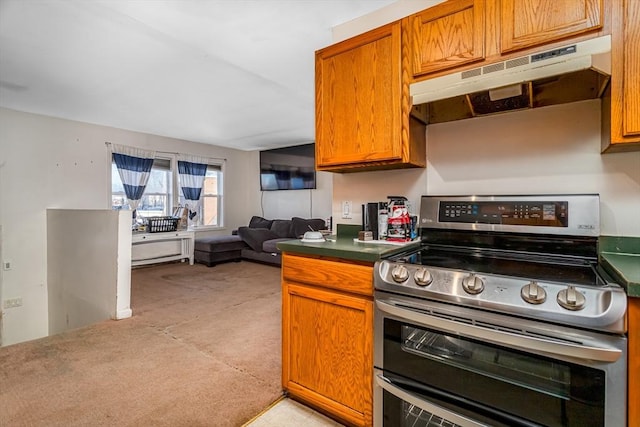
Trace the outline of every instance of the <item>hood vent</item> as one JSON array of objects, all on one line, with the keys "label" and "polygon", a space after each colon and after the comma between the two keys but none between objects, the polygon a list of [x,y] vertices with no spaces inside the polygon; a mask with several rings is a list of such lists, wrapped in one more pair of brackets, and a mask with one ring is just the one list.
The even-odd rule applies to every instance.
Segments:
[{"label": "hood vent", "polygon": [[611,65],[611,44],[610,35],[559,48],[422,81],[411,85],[410,90],[414,105],[427,104],[428,123],[438,123],[475,117],[522,109],[540,107],[597,98],[601,97],[609,81]]}]

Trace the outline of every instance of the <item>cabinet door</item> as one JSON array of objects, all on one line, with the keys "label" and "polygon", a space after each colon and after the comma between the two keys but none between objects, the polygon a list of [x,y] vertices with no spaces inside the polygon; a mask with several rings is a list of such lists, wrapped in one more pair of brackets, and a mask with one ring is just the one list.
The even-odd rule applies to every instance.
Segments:
[{"label": "cabinet door", "polygon": [[501,9],[501,52],[504,53],[548,43],[587,32],[600,29],[603,24],[603,9],[602,0],[502,0]]},{"label": "cabinet door", "polygon": [[615,151],[634,150],[640,149],[640,2],[635,0],[619,0],[614,10],[612,65],[611,92],[611,144],[610,148]]},{"label": "cabinet door", "polygon": [[318,169],[329,168],[333,166],[377,162],[402,161],[401,125],[400,23],[396,22],[316,52],[316,164]]},{"label": "cabinet door", "polygon": [[484,59],[485,14],[484,7],[484,0],[458,0],[445,2],[410,17],[412,38],[412,65],[414,77],[448,69]]},{"label": "cabinet door", "polygon": [[284,282],[283,297],[283,386],[293,395],[335,415],[352,425],[372,425],[373,303],[370,299],[358,297],[308,286]]}]

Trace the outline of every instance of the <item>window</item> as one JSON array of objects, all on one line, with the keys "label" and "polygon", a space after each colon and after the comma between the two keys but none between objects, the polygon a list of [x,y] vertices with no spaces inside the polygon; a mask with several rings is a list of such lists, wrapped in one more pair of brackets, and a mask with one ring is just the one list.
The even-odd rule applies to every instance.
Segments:
[{"label": "window", "polygon": [[[147,185],[136,214],[141,217],[165,216],[172,215],[176,210],[176,206],[185,206],[185,199],[179,187],[179,180],[177,170],[177,155],[168,155],[164,157],[155,158]],[[221,164],[210,164],[207,168],[201,198],[201,202],[195,225],[199,227],[221,227],[223,223],[222,212],[223,174]],[[111,179],[111,203],[112,209],[129,209],[123,186],[115,163],[112,160]]]},{"label": "window", "polygon": [[[143,196],[137,209],[137,215],[141,217],[149,217],[170,215],[172,211],[172,184],[173,178],[171,164],[171,159],[163,158],[155,158],[148,182]],[[124,207],[128,208],[127,202],[123,186],[116,165],[112,161],[112,209],[121,209]]]},{"label": "window", "polygon": [[[196,226],[209,226],[218,227],[222,226],[222,205],[223,177],[221,165],[208,165],[203,185],[203,189],[201,197],[201,202],[198,214],[196,218],[198,219]],[[180,193],[180,205],[185,206],[185,201],[184,196]]]}]

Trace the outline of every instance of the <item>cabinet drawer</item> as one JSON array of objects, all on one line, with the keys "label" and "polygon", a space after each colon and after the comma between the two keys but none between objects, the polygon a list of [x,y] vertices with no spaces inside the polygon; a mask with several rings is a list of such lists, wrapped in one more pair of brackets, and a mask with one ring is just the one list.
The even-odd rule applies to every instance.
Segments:
[{"label": "cabinet drawer", "polygon": [[338,290],[371,296],[373,295],[373,266],[351,263],[347,261],[337,261],[325,259],[310,258],[287,254],[283,254],[282,275],[283,279],[294,282],[310,284]]}]

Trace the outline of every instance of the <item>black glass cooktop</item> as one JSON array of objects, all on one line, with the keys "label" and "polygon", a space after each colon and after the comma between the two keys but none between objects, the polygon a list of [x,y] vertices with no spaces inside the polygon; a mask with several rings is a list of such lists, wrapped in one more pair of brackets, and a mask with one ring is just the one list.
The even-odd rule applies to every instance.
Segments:
[{"label": "black glass cooktop", "polygon": [[395,256],[390,260],[476,273],[493,274],[524,279],[589,286],[603,286],[614,282],[597,263],[598,243],[597,238],[592,238],[550,235],[532,235],[528,234],[448,230],[422,230],[422,248],[415,251]]},{"label": "black glass cooktop", "polygon": [[543,281],[590,286],[602,286],[607,284],[595,262],[584,260],[564,259],[533,254],[489,252],[481,252],[470,250],[447,250],[428,248],[424,248],[417,252],[398,257],[395,261],[404,262],[471,272],[493,274]]}]

